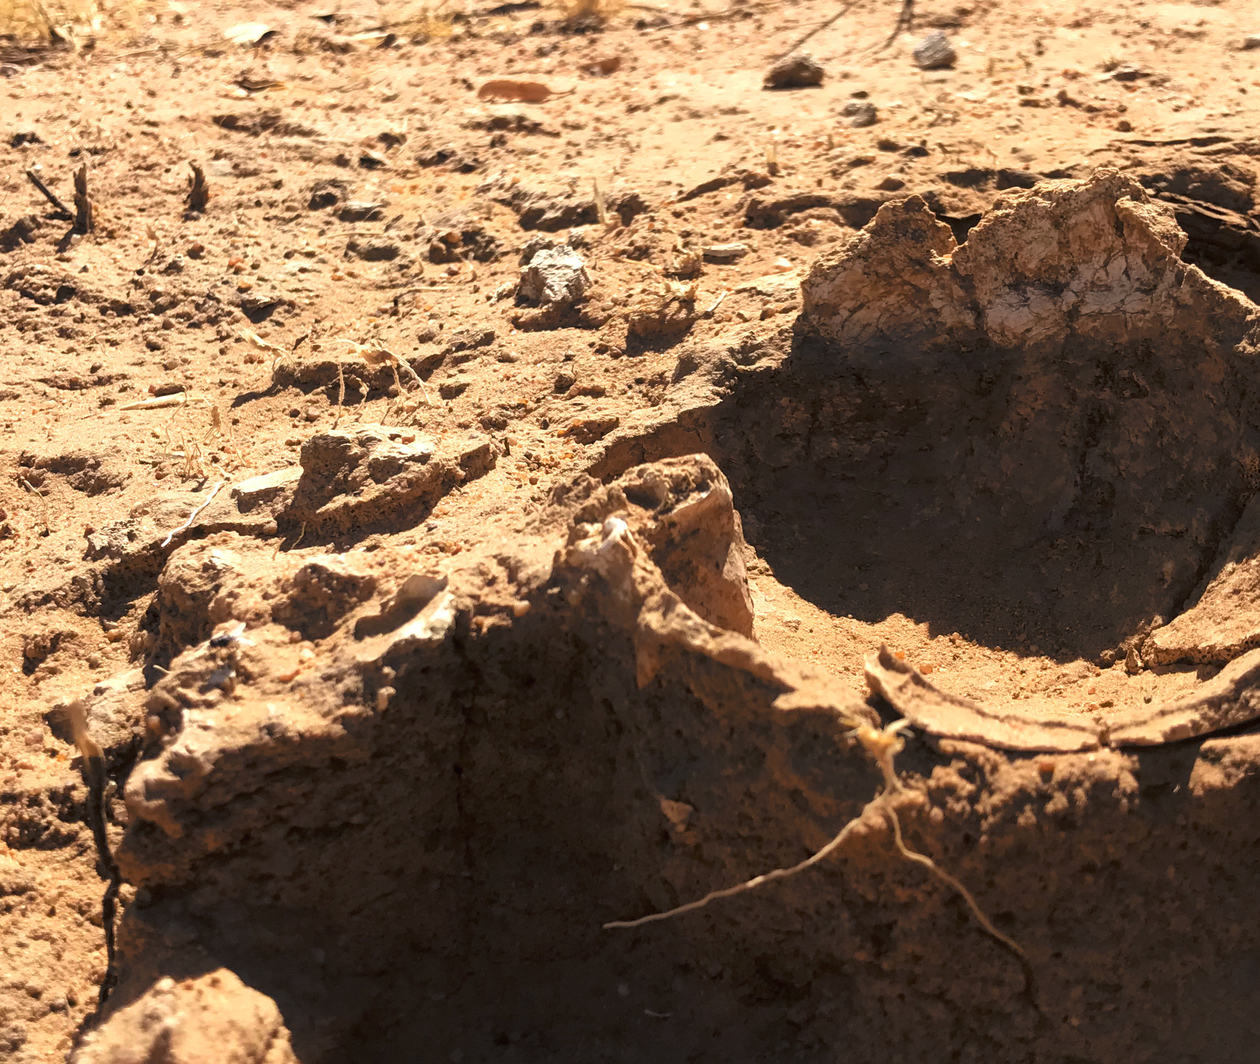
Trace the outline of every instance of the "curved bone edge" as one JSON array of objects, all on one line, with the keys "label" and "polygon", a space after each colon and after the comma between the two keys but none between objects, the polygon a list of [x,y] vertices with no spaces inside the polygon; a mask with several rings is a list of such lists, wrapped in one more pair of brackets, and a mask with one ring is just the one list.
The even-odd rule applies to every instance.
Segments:
[{"label": "curved bone edge", "polygon": [[917,728],[937,736],[972,741],[1001,749],[1030,752],[1040,751],[1073,752],[1098,749],[1102,744],[1097,726],[1074,719],[1033,719],[1013,713],[1001,714],[970,701],[941,691],[910,665],[896,659],[886,646],[882,646],[876,658],[868,659],[865,665],[866,678],[872,692],[882,697]]}]

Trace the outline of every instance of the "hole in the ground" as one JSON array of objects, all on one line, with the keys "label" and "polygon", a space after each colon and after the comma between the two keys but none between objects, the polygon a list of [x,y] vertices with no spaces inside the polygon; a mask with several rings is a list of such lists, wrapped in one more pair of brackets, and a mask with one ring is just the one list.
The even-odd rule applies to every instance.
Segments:
[{"label": "hole in the ground", "polygon": [[[887,207],[851,244],[818,263],[803,286],[804,310],[793,335],[764,343],[758,368],[742,371],[716,406],[690,410],[635,445],[635,461],[706,448],[730,480],[747,539],[759,556],[751,571],[758,636],[768,648],[807,658],[862,685],[862,661],[883,643],[905,651],[949,693],[1035,716],[1052,705],[1095,715],[1174,698],[1204,681],[1194,664],[1222,664],[1260,641],[1260,615],[1216,638],[1222,613],[1247,581],[1216,587],[1210,608],[1200,609],[1216,578],[1260,555],[1260,513],[1254,505],[1260,421],[1255,412],[1253,307],[1184,266],[1173,218],[1128,179],[1105,170],[1087,181],[1048,185],[1004,201],[969,231],[966,246],[917,198]],[[1199,613],[1160,646],[1164,626],[1190,607]]]},{"label": "hole in the ground", "polygon": [[1174,209],[1177,222],[1186,234],[1187,242],[1182,257],[1216,279],[1242,292],[1254,302],[1260,301],[1260,222],[1256,217],[1255,173],[1228,159],[1175,156],[1140,176],[1143,186]]},{"label": "hole in the ground", "polygon": [[844,358],[804,339],[771,378],[750,380],[716,420],[714,448],[744,516],[746,534],[780,582],[829,614],[871,624],[897,613],[928,625],[929,632],[1057,660],[1109,660],[1154,618],[1171,619],[1197,585],[1240,512],[1247,491],[1246,472],[1231,449],[1244,430],[1227,390],[1210,385],[1226,375],[1218,357],[1187,344],[1170,357],[1153,339],[1115,348],[1039,354],[981,349],[932,354],[881,352]]}]

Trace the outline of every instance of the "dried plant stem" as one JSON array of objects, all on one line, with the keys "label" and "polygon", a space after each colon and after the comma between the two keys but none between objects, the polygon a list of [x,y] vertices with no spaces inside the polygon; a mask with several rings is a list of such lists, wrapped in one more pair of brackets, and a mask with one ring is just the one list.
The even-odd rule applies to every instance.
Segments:
[{"label": "dried plant stem", "polygon": [[203,168],[191,160],[188,164],[191,172],[188,181],[186,196],[186,210],[190,213],[201,213],[205,211],[209,198],[209,191]]},{"label": "dried plant stem", "polygon": [[25,169],[25,174],[28,179],[43,196],[56,208],[58,215],[67,220],[74,220],[74,213],[61,201],[32,169]]},{"label": "dried plant stem", "polygon": [[344,364],[339,360],[337,364],[338,372],[338,391],[336,405],[336,412],[332,427],[335,430],[338,426],[340,419],[345,396],[345,385]]},{"label": "dried plant stem", "polygon": [[83,163],[74,173],[74,184],[75,188],[74,201],[75,206],[74,223],[74,231],[81,234],[88,234],[93,232],[95,228],[95,205],[89,194],[88,185],[88,171],[87,164]]},{"label": "dried plant stem", "polygon": [[167,534],[160,546],[165,549],[175,536],[190,528],[195,520],[211,503],[225,484],[227,480],[219,480],[212,488],[207,498],[192,512],[187,520],[180,526]]}]

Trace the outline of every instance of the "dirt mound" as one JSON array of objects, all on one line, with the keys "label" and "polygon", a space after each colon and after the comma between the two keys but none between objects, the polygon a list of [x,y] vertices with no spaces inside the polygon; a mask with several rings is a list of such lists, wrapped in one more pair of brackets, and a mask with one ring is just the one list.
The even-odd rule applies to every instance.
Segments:
[{"label": "dirt mound", "polygon": [[[530,3],[399,17],[364,1],[245,9],[221,0],[190,16],[173,8],[72,47],[0,51],[10,167],[0,171],[0,423],[0,650],[0,1055],[19,1064],[78,1061],[709,1060],[1248,1060],[1260,1031],[1247,1006],[1260,940],[1239,915],[1254,898],[1260,665],[1257,356],[1257,87],[1246,5],[1075,5],[974,6],[868,5],[601,12],[575,19]],[[764,91],[766,70],[807,49],[812,84]],[[916,62],[925,38],[951,54],[947,67]]]},{"label": "dirt mound", "polygon": [[[1027,957],[1027,969],[975,924],[958,897],[897,855],[884,818],[862,809],[881,777],[849,730],[877,719],[829,681],[776,661],[718,619],[744,626],[745,581],[728,563],[738,539],[726,481],[710,461],[698,456],[635,468],[606,486],[579,481],[533,527],[431,572],[388,545],[342,560],[300,551],[277,573],[264,544],[234,543],[237,564],[218,567],[218,595],[238,619],[178,655],[145,698],[156,742],[127,782],[128,831],[118,862],[137,893],[120,930],[122,981],[101,1044],[142,1004],[126,1005],[163,974],[185,980],[225,965],[280,1006],[300,1060],[394,1060],[421,1039],[438,1055],[551,1057],[773,1055],[791,1044],[794,1059],[831,1059],[830,1042],[803,1033],[836,1025],[855,1033],[851,1059],[922,1058],[939,1048],[938,1024],[954,1023],[957,1039],[1003,1058],[1025,1051],[1123,1053],[1135,1044],[1134,1014],[1149,1018],[1228,937],[1231,956],[1249,957],[1260,945],[1225,909],[1194,907],[1247,834],[1257,751],[1233,741],[1154,749],[1138,758],[1111,751],[1013,760],[983,746],[946,741],[903,754],[906,791],[894,800],[908,837],[962,879]],[[658,911],[811,853],[852,817],[861,817],[841,861],[678,921],[630,932],[600,931],[601,922]],[[1237,969],[1225,965],[1219,985],[1197,980],[1199,1013],[1160,1022],[1160,1043],[1235,1054],[1244,1035],[1218,1022]],[[198,600],[162,599],[168,629],[201,630]],[[319,639],[291,627],[315,584],[328,621]],[[1100,898],[1140,899],[1147,919],[1099,923]],[[203,1024],[236,1010],[204,977],[197,984]],[[227,544],[211,538],[171,556],[171,568],[222,555]],[[1162,853],[1190,845],[1196,872],[1169,879]],[[910,1006],[930,1023],[880,1028],[880,1017]],[[969,800],[979,789],[993,797],[982,811]]]},{"label": "dirt mound", "polygon": [[168,977],[158,980],[139,1000],[113,1014],[106,1025],[88,1035],[72,1059],[78,1064],[204,1064],[227,1061],[233,1064],[297,1064],[283,1021],[273,1001],[243,985],[233,973],[219,969],[194,980],[175,981]]},{"label": "dirt mound", "polygon": [[[1006,193],[961,247],[917,198],[884,207],[863,234],[813,267],[795,329],[753,334],[737,351],[695,350],[657,424],[617,434],[591,477],[556,487],[548,509],[435,568],[388,540],[344,555],[297,547],[277,565],[267,544],[225,531],[171,553],[158,580],[155,654],[170,662],[142,699],[151,740],[125,787],[130,824],[117,861],[137,893],[120,931],[122,1004],[164,973],[186,978],[224,965],[279,1004],[301,1060],[392,1059],[421,1037],[440,1055],[676,1056],[703,1050],[737,1007],[744,1020],[717,1037],[725,1052],[773,1054],[784,1026],[838,1023],[865,1036],[853,1060],[930,1056],[941,1022],[993,1055],[1133,1049],[1127,1015],[1154,1016],[1179,977],[1149,926],[1201,928],[1176,948],[1184,965],[1228,934],[1235,950],[1260,950],[1220,908],[1194,908],[1203,880],[1246,836],[1233,810],[1254,800],[1252,748],[1210,741],[1193,752],[1160,744],[1248,722],[1257,664],[1213,644],[1193,623],[1249,571],[1250,523],[1234,528],[1253,490],[1255,307],[1180,261],[1178,230],[1136,184],[1107,171],[1087,180]],[[1095,659],[1075,683],[1129,685],[1150,678],[1141,655],[1177,662],[1184,644],[1225,669],[1166,665],[1161,689],[1189,693],[1073,712],[1064,699],[971,701],[887,651],[867,665],[871,688],[939,741],[905,753],[906,789],[867,807],[882,777],[855,733],[879,724],[870,704],[758,647],[738,501],[751,539],[777,578],[836,614],[876,618],[900,608],[951,634],[1035,655],[1042,643],[1062,670]],[[351,461],[367,478],[321,475],[317,514],[397,498],[387,513],[422,521],[434,506],[410,489],[413,442]],[[856,816],[843,861],[656,930],[601,932],[602,922],[659,911],[808,855]],[[1015,957],[896,851],[880,808],[896,809],[908,834],[965,883],[1020,955]],[[1195,874],[1170,880],[1156,855],[1182,835],[1163,812],[1171,801],[1194,824]],[[1097,925],[1099,894],[1144,900],[1147,920]],[[890,1029],[882,1019],[910,995],[929,1023]],[[620,455],[659,455],[679,443],[707,449],[613,472]],[[1229,1054],[1210,1008],[1191,1027]],[[288,513],[320,465],[311,443]],[[1024,760],[995,753],[1001,748],[1071,752]],[[1164,1045],[1190,1036],[1184,1019],[1160,1029]],[[1122,864],[1108,857],[1141,823]],[[979,788],[992,797],[983,811],[963,800]],[[1102,747],[1147,745],[1140,758]],[[1202,603],[1180,609],[1205,579]]]},{"label": "dirt mound", "polygon": [[[771,809],[816,820],[815,842],[858,809],[879,776],[843,735],[846,722],[874,722],[861,703],[835,713],[838,693],[769,659],[741,634],[751,622],[730,490],[712,462],[695,457],[632,470],[611,486],[577,485],[534,533],[472,555],[444,573],[413,572],[405,553],[386,547],[340,564],[359,578],[327,578],[333,559],[293,552],[280,574],[265,560],[270,548],[237,542],[228,566],[222,536],[184,547],[167,569],[216,570],[215,597],[159,598],[163,631],[205,631],[198,617],[229,604],[234,623],[178,655],[146,698],[153,726],[168,734],[131,774],[126,793],[131,825],[118,858],[124,877],[141,891],[121,932],[125,999],[163,970],[191,974],[222,963],[280,1002],[302,1059],[390,1059],[419,1036],[449,1052],[467,1043],[470,1011],[479,1015],[475,1056],[502,1037],[538,1039],[538,1020],[619,962],[623,943],[598,928],[606,919],[671,904],[703,887],[715,866],[733,877],[747,872],[747,828]],[[587,1008],[571,1027],[545,1033],[563,1055],[617,1044],[620,1019],[606,1032]],[[314,643],[289,625],[316,612],[293,599],[317,582],[328,623]],[[787,837],[759,852],[787,859],[803,844]],[[613,982],[596,993],[620,1001]]]}]

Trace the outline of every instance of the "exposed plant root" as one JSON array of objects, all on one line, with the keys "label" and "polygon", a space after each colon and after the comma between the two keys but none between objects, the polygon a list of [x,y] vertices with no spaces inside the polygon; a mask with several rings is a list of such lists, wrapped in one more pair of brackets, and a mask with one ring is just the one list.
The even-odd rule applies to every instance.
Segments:
[{"label": "exposed plant root", "polygon": [[107,967],[99,989],[97,1010],[86,1020],[85,1029],[95,1024],[117,981],[115,927],[117,900],[122,880],[109,844],[106,822],[105,790],[109,780],[104,752],[88,731],[86,706],[82,700],[76,700],[66,707],[72,738],[82,757],[84,778],[88,788],[86,819],[93,833],[98,859],[98,872],[107,884],[102,900],[102,920],[107,959]]},{"label": "exposed plant root", "polygon": [[898,850],[903,857],[926,868],[936,877],[957,892],[963,899],[980,925],[987,933],[1019,958],[1024,971],[1027,985],[1031,986],[1032,975],[1025,951],[1012,939],[997,929],[980,907],[970,890],[957,878],[943,869],[930,857],[920,852],[912,850],[905,844],[897,814],[892,805],[885,805],[883,811],[892,825],[894,841]]},{"label": "exposed plant root", "polygon": [[899,733],[908,726],[907,720],[900,720],[881,729],[868,725],[859,726],[849,733],[859,741],[881,770],[886,786],[824,846],[799,863],[762,874],[733,886],[713,891],[698,899],[665,911],[650,914],[636,919],[611,921],[602,925],[604,929],[630,929],[673,918],[702,909],[715,901],[753,891],[768,883],[792,877],[820,863],[836,852],[872,812],[882,813],[891,826],[894,844],[901,857],[925,868],[934,876],[960,895],[983,930],[1018,958],[1024,973],[1026,994],[1032,997],[1034,984],[1033,973],[1025,952],[1014,940],[999,930],[981,908],[970,890],[957,878],[942,868],[929,856],[909,848],[905,842],[892,797],[904,789],[896,774],[894,759],[906,743]]},{"label": "exposed plant root", "polygon": [[634,928],[675,917],[704,908],[714,901],[752,891],[767,883],[791,877],[821,862],[839,849],[854,830],[863,820],[867,811],[876,807],[886,799],[886,795],[882,794],[866,805],[859,814],[848,822],[832,840],[809,857],[795,865],[770,871],[734,886],[713,891],[701,898],[669,910],[630,920],[608,922],[602,925],[604,929]]},{"label": "exposed plant root", "polygon": [[909,720],[901,719],[881,729],[868,725],[861,725],[848,734],[856,738],[879,767],[883,776],[886,793],[893,793],[901,790],[901,784],[896,774],[894,762],[895,756],[904,749],[905,741],[898,733],[910,726]]}]

